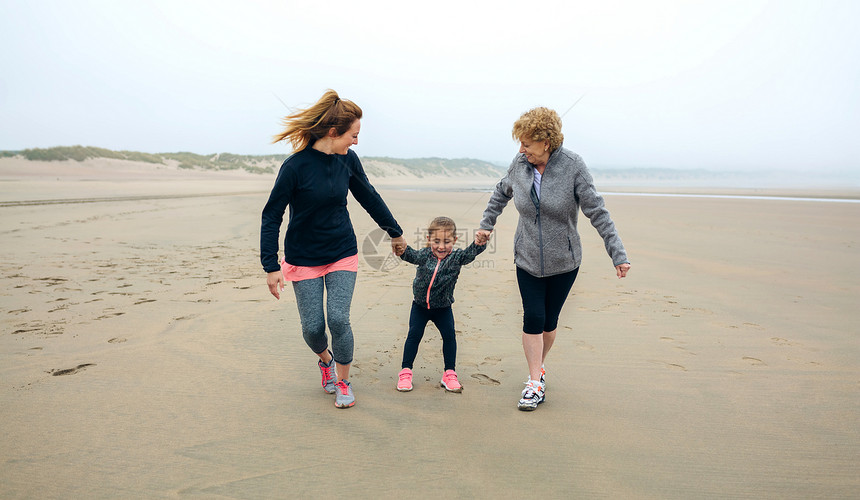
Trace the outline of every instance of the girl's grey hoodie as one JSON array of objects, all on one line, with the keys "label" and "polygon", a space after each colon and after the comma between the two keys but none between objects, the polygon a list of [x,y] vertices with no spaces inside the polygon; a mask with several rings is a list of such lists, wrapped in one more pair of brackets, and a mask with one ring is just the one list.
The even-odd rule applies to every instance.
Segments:
[{"label": "girl's grey hoodie", "polygon": [[577,230],[577,219],[580,208],[604,241],[605,247],[615,266],[629,262],[624,247],[602,198],[596,191],[592,177],[580,156],[560,146],[551,153],[541,179],[541,192],[539,200],[533,187],[534,177],[534,166],[527,161],[525,155],[520,153],[514,159],[505,177],[499,181],[483,215],[480,228],[493,231],[497,218],[512,198],[520,216],[514,238],[514,264],[538,278],[569,272],[579,267],[582,256],[580,237]]}]

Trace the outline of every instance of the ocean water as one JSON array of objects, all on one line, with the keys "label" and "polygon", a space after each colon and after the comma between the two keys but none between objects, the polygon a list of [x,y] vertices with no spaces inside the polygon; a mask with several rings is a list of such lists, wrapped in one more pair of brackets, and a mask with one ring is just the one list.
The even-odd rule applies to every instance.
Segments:
[{"label": "ocean water", "polygon": [[774,196],[752,195],[729,195],[707,194],[685,194],[661,193],[624,192],[601,192],[602,195],[623,196],[663,197],[707,198],[740,199],[762,200],[779,201],[779,200],[786,201],[821,202],[832,203],[860,203],[860,199],[838,198],[802,197]]}]

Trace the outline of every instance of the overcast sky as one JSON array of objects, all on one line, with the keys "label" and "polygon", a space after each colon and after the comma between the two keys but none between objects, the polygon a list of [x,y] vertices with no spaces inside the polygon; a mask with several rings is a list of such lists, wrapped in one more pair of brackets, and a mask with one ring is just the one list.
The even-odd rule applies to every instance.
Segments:
[{"label": "overcast sky", "polygon": [[507,163],[519,147],[510,137],[511,124],[527,109],[544,105],[563,113],[582,98],[564,117],[565,146],[581,154],[590,166],[723,168],[860,169],[860,2],[849,0],[577,1],[553,2],[453,1],[415,2],[393,1],[142,1],[2,0],[0,25],[0,151],[77,144],[135,151],[256,154],[289,153],[287,144],[269,144],[288,108],[309,105],[330,87],[365,110],[357,152],[364,156],[475,158]]}]

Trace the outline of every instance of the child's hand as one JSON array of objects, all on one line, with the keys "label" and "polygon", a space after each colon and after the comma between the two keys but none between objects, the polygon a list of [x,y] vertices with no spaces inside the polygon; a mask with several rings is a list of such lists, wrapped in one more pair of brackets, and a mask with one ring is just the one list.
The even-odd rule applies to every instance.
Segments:
[{"label": "child's hand", "polygon": [[402,236],[391,239],[392,251],[395,255],[399,257],[405,252],[407,245],[405,238]]},{"label": "child's hand", "polygon": [[475,233],[475,244],[479,246],[486,245],[490,238],[492,233],[493,232],[481,229]]}]

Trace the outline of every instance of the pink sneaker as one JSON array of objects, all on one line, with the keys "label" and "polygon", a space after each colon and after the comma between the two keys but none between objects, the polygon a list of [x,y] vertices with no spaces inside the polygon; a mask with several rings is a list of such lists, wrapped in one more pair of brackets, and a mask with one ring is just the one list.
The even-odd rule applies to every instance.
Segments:
[{"label": "pink sneaker", "polygon": [[446,370],[442,377],[441,384],[447,391],[459,393],[462,392],[462,387],[458,380],[456,372],[453,370]]},{"label": "pink sneaker", "polygon": [[403,392],[407,392],[413,390],[412,381],[412,370],[408,368],[403,368],[398,375],[399,379],[397,385],[397,390]]}]

